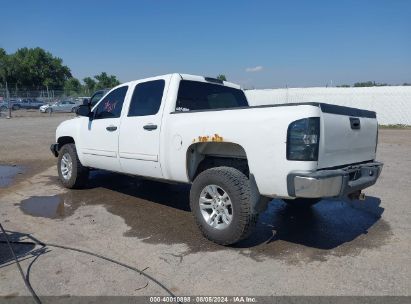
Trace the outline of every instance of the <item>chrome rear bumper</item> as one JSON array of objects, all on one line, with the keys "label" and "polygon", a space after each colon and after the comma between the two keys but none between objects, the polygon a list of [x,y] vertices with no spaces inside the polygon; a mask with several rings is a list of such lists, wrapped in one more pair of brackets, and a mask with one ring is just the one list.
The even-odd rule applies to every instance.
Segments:
[{"label": "chrome rear bumper", "polygon": [[370,162],[356,165],[353,165],[338,169],[328,169],[311,172],[292,172],[288,175],[287,180],[288,193],[290,197],[316,198],[329,197],[341,197],[366,188],[374,184],[378,178],[382,170],[383,164],[379,162]]}]

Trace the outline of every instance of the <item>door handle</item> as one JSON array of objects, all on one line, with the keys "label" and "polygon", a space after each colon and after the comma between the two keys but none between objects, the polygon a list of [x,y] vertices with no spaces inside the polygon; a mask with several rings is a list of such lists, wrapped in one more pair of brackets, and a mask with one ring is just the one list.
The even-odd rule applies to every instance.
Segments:
[{"label": "door handle", "polygon": [[117,128],[117,127],[112,125],[107,127],[106,126],[106,130],[112,132],[118,129]]},{"label": "door handle", "polygon": [[151,131],[157,129],[157,125],[152,124],[148,124],[143,127],[145,130]]}]

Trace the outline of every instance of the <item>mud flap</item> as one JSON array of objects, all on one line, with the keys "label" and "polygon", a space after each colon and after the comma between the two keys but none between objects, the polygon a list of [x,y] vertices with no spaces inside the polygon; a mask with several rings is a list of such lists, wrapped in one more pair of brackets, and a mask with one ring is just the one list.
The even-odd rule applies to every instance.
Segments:
[{"label": "mud flap", "polygon": [[249,179],[250,183],[251,197],[251,202],[253,213],[256,214],[263,213],[267,208],[268,204],[272,199],[272,198],[261,196],[253,174],[250,174]]}]

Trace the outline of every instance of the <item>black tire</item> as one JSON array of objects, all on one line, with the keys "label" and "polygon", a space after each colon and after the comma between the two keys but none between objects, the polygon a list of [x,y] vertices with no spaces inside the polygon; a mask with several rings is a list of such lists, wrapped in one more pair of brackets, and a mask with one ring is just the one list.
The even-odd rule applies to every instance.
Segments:
[{"label": "black tire", "polygon": [[[86,185],[88,179],[89,173],[89,169],[81,164],[78,157],[75,144],[65,144],[59,151],[57,166],[59,178],[64,187],[71,189],[82,188]],[[66,178],[63,176],[61,163],[63,158],[65,154],[69,154],[71,159],[72,167],[71,174],[70,178]]]},{"label": "black tire", "polygon": [[9,109],[5,106],[1,106],[3,107],[0,107],[0,112],[4,112],[8,110]]},{"label": "black tire", "polygon": [[[204,171],[196,177],[191,188],[190,195],[190,207],[197,224],[203,235],[208,239],[218,244],[224,245],[228,245],[236,243],[248,237],[251,233],[257,222],[258,214],[253,211],[252,205],[251,184],[249,180],[243,173],[236,169],[231,167],[216,167]],[[224,189],[227,193],[231,201],[232,211],[232,218],[230,223],[223,229],[218,229],[213,227],[208,224],[202,215],[199,202],[200,196],[203,190],[207,185],[215,185]]]},{"label": "black tire", "polygon": [[52,111],[53,113],[52,108],[47,108],[46,111],[46,113],[52,113]]},{"label": "black tire", "polygon": [[297,198],[293,200],[291,199],[285,199],[283,200],[289,207],[294,208],[299,208],[303,209],[305,208],[309,208],[321,201],[321,198]]},{"label": "black tire", "polygon": [[21,107],[18,105],[13,105],[12,108],[12,110],[19,110]]},{"label": "black tire", "polygon": [[75,113],[77,108],[78,107],[74,107],[71,109],[71,113]]}]

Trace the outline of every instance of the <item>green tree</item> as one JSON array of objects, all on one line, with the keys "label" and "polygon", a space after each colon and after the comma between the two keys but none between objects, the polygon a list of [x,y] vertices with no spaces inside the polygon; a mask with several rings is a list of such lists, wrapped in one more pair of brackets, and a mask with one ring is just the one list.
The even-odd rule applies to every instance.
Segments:
[{"label": "green tree", "polygon": [[225,75],[223,74],[219,74],[216,78],[223,81],[227,81],[227,79]]},{"label": "green tree", "polygon": [[2,48],[0,48],[0,80],[1,84],[5,82],[7,77],[7,63],[8,57],[6,51]]},{"label": "green tree", "polygon": [[7,55],[3,49],[0,50],[0,76],[3,80],[21,87],[28,87],[36,89],[44,89],[45,86],[55,89],[59,89],[63,88],[65,81],[72,76],[69,68],[63,64],[62,59],[55,57],[50,53],[40,48],[22,48],[17,50],[14,54]]},{"label": "green tree", "polygon": [[86,94],[91,95],[95,90],[96,85],[96,81],[90,77],[86,77],[83,79],[84,85],[85,83],[84,87]]},{"label": "green tree", "polygon": [[5,50],[2,48],[0,48],[0,86],[3,86],[6,81],[10,83],[10,82],[11,76],[10,78],[11,72],[11,56],[7,54]]},{"label": "green tree", "polygon": [[66,80],[64,86],[64,92],[68,95],[76,95],[80,93],[82,89],[82,88],[81,84],[79,80],[73,77]]},{"label": "green tree", "polygon": [[96,75],[94,77],[97,81],[95,88],[95,89],[99,89],[110,88],[114,87],[120,84],[119,80],[113,75],[107,75],[107,73],[105,72],[100,73],[102,74]]}]

